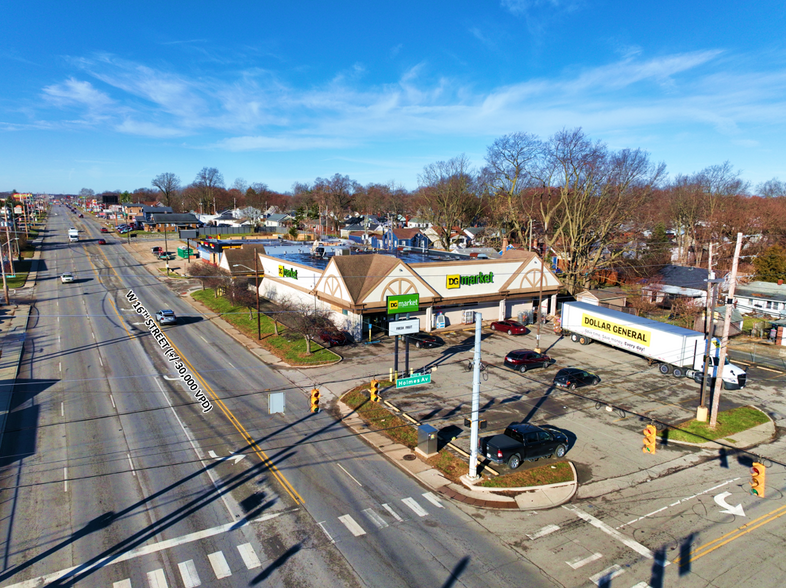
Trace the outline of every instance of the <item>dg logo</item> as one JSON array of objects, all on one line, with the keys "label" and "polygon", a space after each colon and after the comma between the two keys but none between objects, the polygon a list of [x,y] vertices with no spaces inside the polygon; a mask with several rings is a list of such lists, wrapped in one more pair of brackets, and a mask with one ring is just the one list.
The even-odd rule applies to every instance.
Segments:
[{"label": "dg logo", "polygon": [[447,275],[447,289],[456,289],[460,287],[460,275]]}]

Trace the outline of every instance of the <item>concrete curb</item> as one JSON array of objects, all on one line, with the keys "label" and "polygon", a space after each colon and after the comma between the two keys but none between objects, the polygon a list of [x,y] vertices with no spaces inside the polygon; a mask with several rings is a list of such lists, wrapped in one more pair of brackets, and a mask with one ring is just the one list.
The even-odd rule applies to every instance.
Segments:
[{"label": "concrete curb", "polygon": [[2,444],[7,418],[10,408],[10,404],[23,352],[30,309],[30,305],[21,305],[16,307],[8,329],[3,329],[0,357],[0,445]]}]

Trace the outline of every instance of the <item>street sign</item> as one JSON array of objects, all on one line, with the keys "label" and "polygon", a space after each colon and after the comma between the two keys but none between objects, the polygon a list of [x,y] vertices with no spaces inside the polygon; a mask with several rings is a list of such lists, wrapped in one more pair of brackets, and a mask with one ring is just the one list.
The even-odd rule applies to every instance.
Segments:
[{"label": "street sign", "polygon": [[431,374],[429,373],[427,374],[419,374],[415,375],[405,378],[399,378],[396,382],[396,387],[397,389],[423,384],[431,384]]},{"label": "street sign", "polygon": [[414,294],[396,295],[387,297],[387,315],[403,313],[416,312],[419,310],[419,294]]},{"label": "street sign", "polygon": [[420,320],[416,318],[414,319],[391,321],[388,324],[388,332],[389,336],[404,335],[419,332]]}]

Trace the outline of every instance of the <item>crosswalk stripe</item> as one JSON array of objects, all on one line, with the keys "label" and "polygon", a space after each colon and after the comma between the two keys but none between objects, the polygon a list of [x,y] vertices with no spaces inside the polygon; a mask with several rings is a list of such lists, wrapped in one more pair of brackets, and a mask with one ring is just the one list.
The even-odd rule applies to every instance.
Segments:
[{"label": "crosswalk stripe", "polygon": [[382,504],[382,507],[386,509],[394,518],[397,522],[401,522],[404,520],[387,504]]},{"label": "crosswalk stripe", "polygon": [[643,581],[641,582],[640,582],[631,587],[632,588],[652,588],[649,584]]},{"label": "crosswalk stripe", "polygon": [[249,570],[259,567],[261,567],[261,563],[252,546],[249,542],[238,546],[236,546],[244,563]]},{"label": "crosswalk stripe", "polygon": [[150,588],[168,588],[165,575],[163,569],[158,569],[147,573],[147,577],[148,583]]},{"label": "crosswalk stripe", "polygon": [[534,540],[547,535],[560,529],[560,527],[553,524],[551,524],[543,527],[533,534],[526,534],[532,540]]},{"label": "crosswalk stripe", "polygon": [[201,582],[193,560],[187,560],[187,561],[179,563],[178,566],[185,588],[195,588],[201,585]]},{"label": "crosswalk stripe", "polygon": [[604,579],[604,586],[608,586],[611,580],[625,572],[619,565],[615,564],[610,567],[590,577],[589,580],[600,587],[600,581]]},{"label": "crosswalk stripe", "polygon": [[406,498],[401,501],[408,506],[414,513],[421,517],[427,516],[428,513],[412,498]]},{"label": "crosswalk stripe", "polygon": [[368,508],[363,510],[364,514],[380,529],[384,528],[388,526],[387,522],[378,514],[370,508]]},{"label": "crosswalk stripe", "polygon": [[589,563],[598,559],[602,558],[602,554],[598,553],[595,553],[591,555],[583,558],[582,557],[578,557],[565,563],[571,567],[571,568],[575,570]]},{"label": "crosswalk stripe", "polygon": [[209,560],[217,579],[227,577],[233,575],[222,552],[219,551],[208,555]]},{"label": "crosswalk stripe", "polygon": [[132,588],[132,585],[130,579],[126,579],[113,583],[113,588]]},{"label": "crosswalk stripe", "polygon": [[444,507],[441,503],[438,497],[431,492],[427,492],[427,493],[422,494],[423,497],[433,504],[439,508],[444,508]]},{"label": "crosswalk stripe", "polygon": [[357,537],[358,536],[365,535],[365,531],[360,526],[350,515],[343,515],[338,518],[353,535]]}]

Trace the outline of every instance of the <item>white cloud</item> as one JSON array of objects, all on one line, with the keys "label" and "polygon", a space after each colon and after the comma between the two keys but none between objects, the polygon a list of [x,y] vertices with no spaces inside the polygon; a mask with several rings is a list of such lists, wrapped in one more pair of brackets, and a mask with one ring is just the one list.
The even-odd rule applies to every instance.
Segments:
[{"label": "white cloud", "polygon": [[89,82],[77,80],[73,78],[69,78],[64,83],[48,86],[43,89],[44,95],[46,99],[55,105],[61,107],[65,106],[80,105],[85,106],[93,110],[101,110],[113,104],[109,96],[93,87],[93,85]]}]

